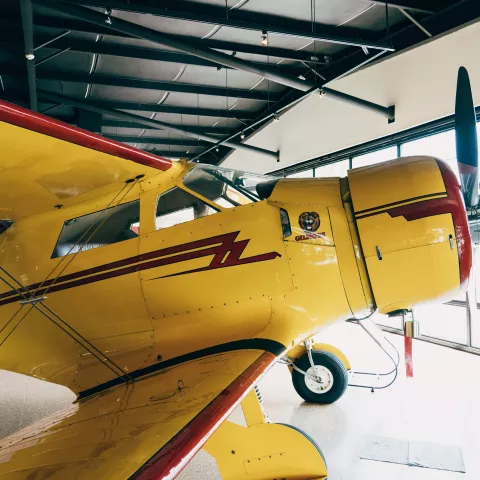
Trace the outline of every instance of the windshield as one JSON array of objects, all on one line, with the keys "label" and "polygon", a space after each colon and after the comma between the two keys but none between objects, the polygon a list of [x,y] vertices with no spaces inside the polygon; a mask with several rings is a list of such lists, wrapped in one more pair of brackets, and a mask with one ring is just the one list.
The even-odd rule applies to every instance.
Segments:
[{"label": "windshield", "polygon": [[200,164],[187,173],[183,180],[185,187],[199,194],[223,207],[229,208],[250,203],[255,202],[260,200],[255,187],[260,183],[275,179],[275,177],[258,175],[240,171],[216,167],[209,165]]}]

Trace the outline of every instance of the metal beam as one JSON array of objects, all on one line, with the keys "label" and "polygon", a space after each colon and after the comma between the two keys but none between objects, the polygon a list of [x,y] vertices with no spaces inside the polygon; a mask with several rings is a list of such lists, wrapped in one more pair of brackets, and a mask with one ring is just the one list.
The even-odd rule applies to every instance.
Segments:
[{"label": "metal beam", "polygon": [[284,74],[280,74],[275,68],[269,67],[259,67],[251,62],[241,59],[199,46],[199,41],[186,41],[178,40],[175,36],[164,34],[149,28],[111,16],[109,17],[111,21],[110,25],[105,23],[106,18],[104,14],[80,6],[54,3],[44,1],[40,2],[43,6],[58,12],[73,16],[98,25],[107,25],[110,29],[118,31],[174,49],[239,70],[250,72],[280,84],[303,91],[309,91],[314,85],[304,80]]},{"label": "metal beam", "polygon": [[101,135],[102,123],[102,116],[97,112],[93,112],[88,110],[82,109],[78,109],[77,114],[77,123],[78,127]]},{"label": "metal beam", "polygon": [[400,9],[407,9],[407,10],[430,14],[438,12],[452,5],[452,2],[448,0],[395,0],[386,2],[385,0],[370,0],[372,3],[384,6],[388,3],[388,7]]},{"label": "metal beam", "polygon": [[[262,101],[277,101],[280,95],[266,91],[207,86],[192,84],[187,84],[178,82],[156,81],[124,77],[114,75],[86,74],[51,69],[47,70],[38,69],[37,74],[37,78],[41,79],[54,80],[77,83],[124,87],[129,88],[174,92],[226,97],[257,100]],[[0,67],[0,71],[8,73],[8,66],[6,67]]]},{"label": "metal beam", "polygon": [[399,11],[414,24],[428,36],[426,37],[432,37],[432,35],[428,30],[423,27],[421,23],[417,20],[407,11],[405,9],[399,8]]},{"label": "metal beam", "polygon": [[161,104],[151,104],[104,100],[95,100],[95,103],[99,108],[128,110],[148,112],[165,113],[170,113],[182,115],[203,116],[209,117],[239,119],[246,120],[256,118],[258,112],[238,110],[214,109],[172,106]]},{"label": "metal beam", "polygon": [[[47,39],[45,38],[41,44],[34,48],[35,52],[36,51],[49,45],[53,43],[53,42],[57,42],[60,39],[71,33],[71,30],[67,30],[52,38]],[[60,48],[69,48],[65,46]]]},{"label": "metal beam", "polygon": [[[145,128],[144,124],[140,124],[133,122],[129,122],[117,120],[105,119],[105,117],[102,121],[102,127],[122,128],[141,129]],[[224,128],[218,127],[211,127],[201,126],[197,129],[202,133],[217,135],[227,135],[231,133],[231,129]],[[73,121],[69,121],[69,119],[66,119],[66,123],[74,123]],[[182,128],[182,125],[174,125],[174,126]],[[190,127],[193,128],[198,128],[196,127]]]},{"label": "metal beam", "polygon": [[[276,110],[263,115],[253,123],[234,133],[228,137],[219,141],[214,145],[197,155],[193,160],[197,160],[202,156],[208,153],[222,145],[228,145],[227,142],[244,133],[250,131],[255,127],[262,124],[265,126],[267,122],[277,117],[277,116],[291,108],[308,97],[319,90],[316,86],[310,90],[301,94],[297,91],[291,89],[287,95],[292,94],[296,97],[293,100],[286,102]],[[276,161],[280,161],[278,157]]]},{"label": "metal beam", "polygon": [[[422,20],[422,25],[434,36],[465,24],[480,17],[480,2],[477,0],[461,0],[461,1],[441,11]],[[373,51],[367,57],[362,50],[352,50],[352,53],[341,58],[318,70],[328,81],[332,80],[356,67],[363,62],[367,58],[372,57]],[[425,40],[425,34],[416,26],[409,23],[406,27],[391,34],[392,43],[396,44],[397,52],[405,49]]]},{"label": "metal beam", "polygon": [[31,110],[36,111],[38,110],[38,106],[36,88],[35,58],[33,36],[33,25],[32,6],[30,0],[21,0],[20,3],[25,51],[25,55],[27,66],[28,83],[30,100],[30,106]]},{"label": "metal beam", "polygon": [[[95,104],[100,108],[110,108],[145,112],[156,113],[168,113],[182,115],[189,115],[197,117],[204,117],[225,118],[235,120],[249,120],[254,119],[258,115],[257,111],[231,109],[227,110],[226,108],[222,109],[189,107],[151,103],[129,102],[110,100],[95,100]],[[5,71],[0,63],[0,75],[7,77],[12,76],[12,72],[6,68]],[[18,77],[17,72],[12,77]]]},{"label": "metal beam", "polygon": [[204,146],[203,142],[199,144],[199,140],[187,139],[174,139],[153,137],[139,136],[117,135],[105,134],[105,136],[113,140],[125,143],[130,143],[160,145],[173,145],[180,146],[193,147]]},{"label": "metal beam", "polygon": [[69,48],[64,48],[66,49],[59,50],[46,57],[43,58],[35,63],[36,68],[37,67],[65,53],[71,49]]},{"label": "metal beam", "polygon": [[389,107],[385,107],[363,99],[326,87],[321,87],[321,93],[328,97],[363,108],[381,114],[387,118],[389,122],[393,122],[395,118],[395,110],[394,106]]},{"label": "metal beam", "polygon": [[181,0],[157,0],[153,2],[142,1],[126,2],[115,0],[64,0],[68,3],[83,4],[99,7],[109,7],[113,9],[123,10],[171,18],[256,31],[260,32],[265,31],[275,34],[322,41],[332,43],[383,50],[393,50],[389,44],[361,38],[366,32],[344,27],[334,27],[322,24],[315,24],[312,33],[312,23],[308,21],[301,21],[290,18],[231,8],[225,16],[225,7],[209,5]]},{"label": "metal beam", "polygon": [[[54,47],[62,50],[67,48],[71,51],[86,53],[116,56],[120,57],[141,59],[173,63],[211,67],[216,69],[224,67],[216,63],[212,62],[190,55],[179,52],[119,44],[93,41],[80,39],[67,39],[57,40]],[[299,72],[299,68],[294,65],[279,65],[275,67],[281,72],[295,74]],[[301,60],[307,64],[307,61],[319,64],[324,64],[324,62],[315,61],[311,60]],[[40,35],[35,36],[41,40],[47,37]],[[261,66],[266,63],[257,62]],[[266,55],[264,50],[261,55]]]},{"label": "metal beam", "polygon": [[[266,47],[259,45],[252,45],[234,42],[210,39],[202,39],[198,41],[205,47],[231,52],[246,53],[258,55],[282,58],[295,61],[303,61],[311,63],[324,64],[328,62],[324,55],[317,53],[316,55],[312,52],[300,50],[297,51],[284,48]],[[110,30],[104,27],[91,24],[66,18],[49,17],[41,15],[35,15],[35,25],[40,27],[61,29],[66,28],[72,31],[114,36],[124,38],[129,38],[132,36]],[[8,39],[17,34],[14,25],[14,19],[3,17],[0,21],[0,35],[4,34]],[[138,47],[141,51],[153,50],[152,51],[166,54],[170,53],[179,57],[168,57],[168,54],[163,58],[169,58],[176,62],[175,58],[179,58],[178,63],[189,63],[185,57],[197,58],[179,52],[169,51],[164,51],[153,49],[145,49]],[[176,35],[177,39],[189,41],[192,37],[181,35]],[[201,64],[211,65],[213,63],[200,59],[195,60]],[[142,57],[140,52],[138,52],[139,58],[156,59],[166,61],[170,60],[159,58]],[[125,47],[127,52],[136,47],[131,47],[128,45],[121,45],[118,47]],[[103,42],[98,42],[97,45],[103,45]],[[75,43],[83,40],[75,39]],[[45,36],[39,35],[43,39]],[[64,45],[65,48],[70,45]],[[44,39],[48,41],[48,37]]]},{"label": "metal beam", "polygon": [[[128,121],[132,121],[156,129],[167,129],[200,140],[215,144],[218,142],[218,138],[196,132],[195,129],[190,129],[186,127],[180,128],[174,125],[168,123],[150,119],[137,115],[113,109],[99,107],[96,103],[80,100],[65,96],[56,94],[42,90],[38,90],[40,97],[48,101],[56,103],[61,103],[73,106],[105,115],[113,116]],[[251,153],[260,154],[278,159],[278,153],[256,147],[243,144],[231,141],[225,141],[222,143],[226,146]]]},{"label": "metal beam", "polygon": [[[157,137],[148,137],[148,132],[151,130],[161,130],[165,131],[166,129],[157,128],[153,129],[145,126],[145,125],[129,121],[124,121],[105,118],[102,118],[102,129],[110,127],[112,128],[145,129],[146,136],[141,138],[151,138],[152,140]],[[189,126],[190,130],[204,134],[210,134],[220,137],[231,134],[232,130],[231,128],[229,129],[220,127],[194,126]],[[56,116],[52,115],[52,117],[59,120],[73,125],[78,126],[78,117],[72,116]],[[105,133],[104,135],[112,138],[112,136],[120,136],[116,133],[112,134]],[[185,125],[171,124],[177,128],[183,128]],[[59,103],[48,108],[48,111],[59,106]],[[125,137],[138,138],[133,135],[123,135]],[[46,113],[44,111],[40,113]]]},{"label": "metal beam", "polygon": [[192,157],[192,154],[187,154],[186,152],[182,151],[171,151],[167,149],[151,149],[145,150],[144,148],[144,151],[155,154],[156,155],[168,158],[186,158],[188,159]]}]

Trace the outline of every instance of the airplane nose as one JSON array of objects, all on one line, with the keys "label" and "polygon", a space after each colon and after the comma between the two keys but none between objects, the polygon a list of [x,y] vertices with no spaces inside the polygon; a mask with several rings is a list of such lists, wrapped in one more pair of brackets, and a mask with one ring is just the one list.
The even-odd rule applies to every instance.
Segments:
[{"label": "airplane nose", "polygon": [[414,305],[435,299],[450,297],[467,288],[472,268],[472,247],[467,215],[459,183],[454,173],[446,163],[431,157],[407,157],[401,159],[369,167],[351,170],[348,175],[355,216],[375,300],[380,313],[389,313],[400,309],[410,310]]}]

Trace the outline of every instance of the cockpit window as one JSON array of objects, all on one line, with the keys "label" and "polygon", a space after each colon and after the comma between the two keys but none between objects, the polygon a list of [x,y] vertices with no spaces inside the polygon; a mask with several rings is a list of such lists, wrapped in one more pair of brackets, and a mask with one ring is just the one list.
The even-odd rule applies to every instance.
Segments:
[{"label": "cockpit window", "polygon": [[179,224],[191,221],[218,212],[216,210],[188,192],[177,187],[174,188],[162,194],[158,198],[156,212],[156,230],[167,228]]},{"label": "cockpit window", "polygon": [[66,255],[85,251],[127,240],[133,239],[139,236],[139,228],[140,204],[139,199],[103,210],[65,221],[53,253],[52,258],[62,257]]},{"label": "cockpit window", "polygon": [[256,191],[256,185],[269,179],[268,177],[227,169],[220,168],[207,165],[199,165],[187,173],[183,180],[185,187],[201,195],[211,201],[225,208],[230,208],[258,201],[260,200]]},{"label": "cockpit window", "polygon": [[14,222],[11,220],[0,220],[0,235],[2,234],[13,225]]}]

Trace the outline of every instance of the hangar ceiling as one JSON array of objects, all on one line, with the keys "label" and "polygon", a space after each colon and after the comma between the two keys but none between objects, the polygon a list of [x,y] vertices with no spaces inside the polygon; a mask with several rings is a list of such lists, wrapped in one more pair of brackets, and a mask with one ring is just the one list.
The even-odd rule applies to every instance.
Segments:
[{"label": "hangar ceiling", "polygon": [[[169,158],[185,157],[209,163],[218,163],[235,148],[244,150],[250,135],[313,91],[381,56],[387,56],[473,19],[478,13],[477,0],[397,0],[393,2],[362,0],[65,0],[13,0],[3,5],[0,20],[0,97],[114,139]],[[264,156],[278,153],[257,150],[248,152]]]}]

